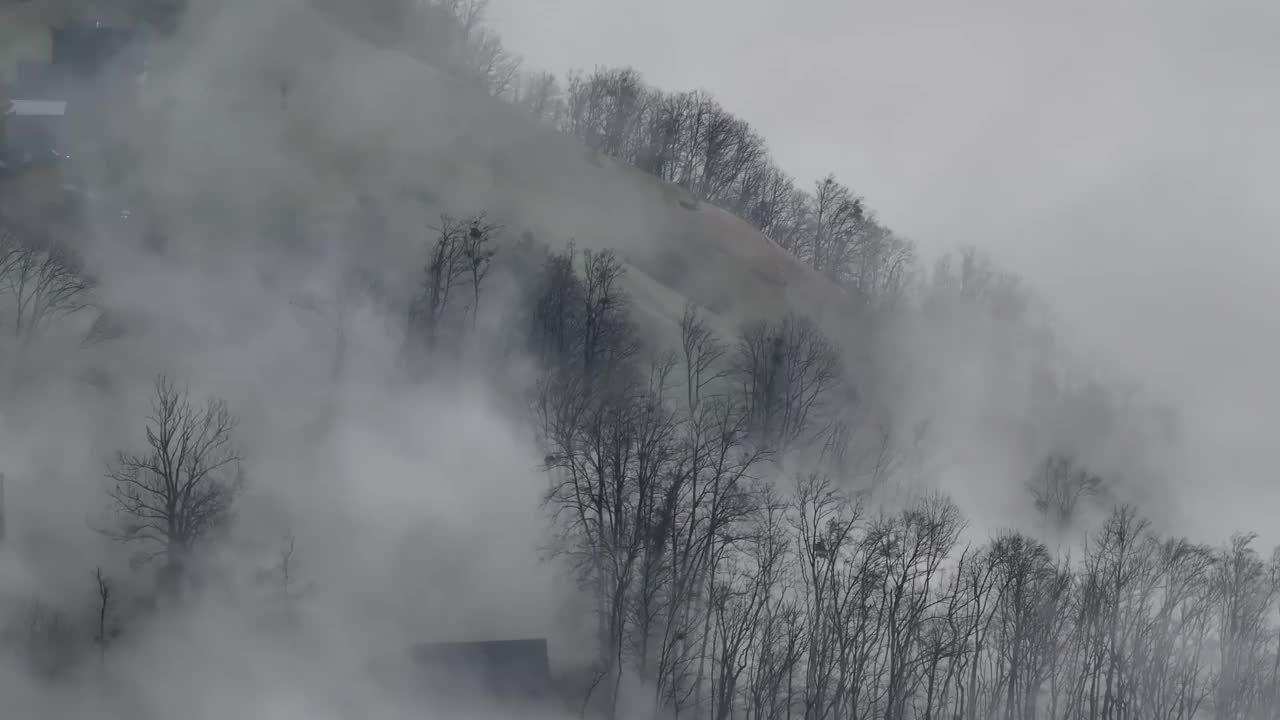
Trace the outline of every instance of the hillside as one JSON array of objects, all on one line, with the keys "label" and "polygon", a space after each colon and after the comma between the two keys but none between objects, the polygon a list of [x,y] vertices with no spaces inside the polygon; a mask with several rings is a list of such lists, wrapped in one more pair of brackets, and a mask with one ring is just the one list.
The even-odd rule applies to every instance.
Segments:
[{"label": "hillside", "polygon": [[[729,319],[772,315],[792,307],[817,316],[842,300],[836,289],[741,220],[717,208],[697,203],[687,192],[585,148],[576,140],[540,127],[502,103],[457,86],[437,72],[400,52],[370,49],[320,17],[301,21],[300,32],[311,33],[336,49],[333,64],[351,69],[338,85],[359,89],[360,97],[331,93],[322,99],[338,119],[362,105],[390,109],[381,132],[398,152],[410,153],[407,162],[449,168],[445,178],[420,176],[407,166],[400,177],[409,187],[422,182],[442,207],[484,207],[555,246],[571,238],[585,247],[617,247],[634,267],[633,288],[643,308],[676,320],[680,312],[679,298],[688,298]],[[338,138],[350,129],[337,120],[326,128]],[[369,140],[352,135],[343,138],[366,147]]]},{"label": "hillside", "polygon": [[[298,247],[317,253],[360,253],[384,278],[396,300],[396,323],[416,288],[440,213],[463,216],[482,211],[504,226],[507,240],[530,236],[554,250],[567,246],[616,250],[630,266],[626,282],[643,336],[656,348],[676,346],[674,330],[687,300],[708,308],[719,336],[731,343],[742,320],[778,316],[790,310],[817,320],[842,347],[844,363],[855,366],[859,404],[890,415],[893,433],[913,433],[921,422],[931,422],[936,482],[954,487],[979,482],[993,491],[968,502],[997,519],[1026,508],[1024,493],[1000,491],[1021,482],[1039,455],[1063,444],[1106,468],[1130,463],[1111,460],[1130,442],[1097,421],[1064,438],[1044,425],[1059,412],[1074,417],[1067,390],[1042,398],[1029,390],[1051,366],[1048,347],[1019,345],[1017,323],[992,323],[983,303],[1022,302],[1001,290],[1002,276],[966,258],[934,304],[949,311],[903,318],[880,314],[875,336],[863,331],[844,292],[740,219],[707,203],[697,203],[684,190],[599,153],[403,52],[379,46],[342,16],[305,1],[266,3],[235,0],[198,8],[177,36],[149,50],[149,68],[139,104],[89,119],[85,134],[104,147],[130,146],[135,152],[124,168],[106,156],[80,152],[76,163],[89,169],[87,239],[110,236],[121,206],[129,210],[127,238],[154,237],[189,246],[204,268],[220,264],[234,276],[259,271],[255,281],[280,290],[279,275],[300,266]],[[68,217],[56,173],[36,173],[0,194],[8,209],[62,222]],[[152,298],[106,282],[99,289],[103,302],[118,315],[165,320]],[[387,244],[374,248],[348,225],[359,196],[373,197]],[[113,253],[109,243],[88,242],[89,266],[107,268],[132,253]],[[131,267],[103,273],[133,286]],[[255,254],[225,259],[231,247],[250,247]]]},{"label": "hillside", "polygon": [[[970,254],[936,277],[921,267],[920,307],[859,318],[848,294],[742,220],[640,170],[597,152],[404,52],[380,46],[338,2],[227,0],[196,7],[176,36],[148,48],[148,69],[140,100],[87,119],[84,133],[102,152],[79,152],[75,164],[88,169],[86,231],[68,236],[87,239],[88,266],[106,268],[123,256],[104,243],[125,207],[133,227],[119,236],[186,244],[207,266],[236,245],[264,254],[229,259],[223,267],[274,276],[254,279],[278,291],[279,268],[299,268],[299,247],[315,253],[358,253],[383,275],[396,299],[397,323],[417,286],[440,213],[459,217],[482,211],[504,226],[507,240],[531,237],[555,251],[566,246],[616,250],[630,267],[626,281],[643,334],[657,348],[676,345],[672,332],[687,300],[709,309],[720,337],[731,342],[740,322],[795,311],[820,323],[854,368],[859,404],[892,416],[893,433],[932,423],[934,448],[952,448],[933,475],[966,472],[999,489],[1018,484],[1041,454],[1065,446],[1100,466],[1129,468],[1129,438],[1097,421],[1062,423],[1083,429],[1060,434],[1046,418],[1075,416],[1072,382],[1058,366],[1065,356],[1043,334],[1017,281]],[[0,190],[5,210],[48,224],[70,219],[59,175],[40,171]],[[104,304],[120,315],[154,316],[153,300],[104,283],[99,289]],[[374,247],[348,224],[360,196],[373,198],[387,245]],[[1026,504],[1021,491],[975,501],[1000,518]],[[23,3],[31,33],[52,14],[55,3]],[[121,146],[133,149],[127,163],[110,155]],[[131,278],[127,270],[102,276]]]},{"label": "hillside", "polygon": [[[1139,395],[1105,382],[1063,344],[1033,293],[975,249],[927,266],[832,175],[803,191],[765,154],[765,141],[706,95],[647,90],[629,70],[570,78],[549,114],[475,73],[481,0],[217,0],[192,4],[173,34],[144,32],[138,55],[105,70],[93,38],[64,33],[42,47],[39,27],[71,4],[28,2],[5,62],[49,54],[54,67],[21,84],[26,98],[64,92],[68,113],[26,110],[6,129],[0,236],[0,688],[24,688],[19,714],[36,717],[428,717],[448,711],[445,688],[403,701],[370,682],[418,642],[534,639],[538,668],[574,717],[599,718],[1073,717],[1102,704],[1192,720],[1208,697],[1217,716],[1261,717],[1276,704],[1277,570],[1243,533],[1220,545],[1182,536],[1177,504],[1180,439]],[[412,56],[375,36],[426,18]],[[711,327],[679,322],[690,300],[711,312]],[[799,315],[736,333],[742,321]],[[568,246],[618,254],[566,258]],[[649,353],[680,345],[668,365]]]},{"label": "hillside", "polygon": [[305,218],[304,224],[336,222],[360,192],[377,198],[392,223],[407,231],[394,235],[423,238],[416,246],[384,248],[395,265],[420,264],[429,231],[413,232],[443,213],[460,215],[483,210],[506,226],[509,236],[528,234],[556,250],[572,239],[580,248],[615,248],[630,264],[629,287],[641,317],[660,322],[678,321],[685,299],[711,309],[727,328],[746,318],[773,316],[794,308],[817,318],[840,306],[842,293],[741,220],[717,208],[695,202],[685,191],[593,152],[571,138],[539,126],[510,107],[464,86],[403,52],[377,47],[306,2],[223,12],[189,24],[195,29],[154,50],[141,113],[119,117],[115,128],[140,151],[137,174],[104,179],[104,188],[137,193],[163,217],[152,218],[163,226],[221,206],[224,216],[264,218],[282,212]]}]

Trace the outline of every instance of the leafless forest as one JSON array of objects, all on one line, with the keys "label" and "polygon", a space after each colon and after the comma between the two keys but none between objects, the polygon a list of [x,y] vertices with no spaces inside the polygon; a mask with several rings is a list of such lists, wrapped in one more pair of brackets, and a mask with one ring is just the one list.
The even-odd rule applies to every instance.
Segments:
[{"label": "leafless forest", "polygon": [[[666,92],[647,85],[635,70],[602,68],[564,78],[526,70],[484,23],[484,0],[383,1],[328,9],[368,40],[401,48],[552,129],[747,221],[844,298],[844,325],[790,308],[733,323],[690,300],[669,335],[650,331],[631,288],[625,253],[524,232],[517,216],[422,211],[411,238],[387,229],[376,194],[362,194],[342,225],[353,247],[413,246],[414,267],[347,250],[327,259],[319,292],[296,293],[284,271],[285,307],[310,328],[315,390],[298,456],[334,443],[347,418],[333,390],[357,371],[376,323],[395,367],[378,381],[404,399],[437,387],[481,385],[533,451],[523,458],[538,494],[540,573],[565,572],[574,606],[583,609],[572,666],[558,680],[566,715],[730,720],[1255,719],[1280,717],[1280,561],[1245,530],[1215,543],[1188,539],[1146,505],[1170,431],[1155,403],[1130,404],[1118,387],[1073,373],[1033,292],[978,251],[965,249],[927,266],[911,242],[882,224],[860,196],[833,176],[799,184],[776,165],[763,138],[706,92]],[[83,528],[102,553],[58,560],[76,580],[37,593],[4,566],[3,672],[38,694],[77,693],[90,708],[143,647],[158,647],[164,668],[185,665],[175,623],[217,601],[284,646],[320,622],[307,605],[329,590],[307,574],[324,550],[273,524],[282,541],[247,578],[225,558],[279,467],[258,461],[269,434],[246,429],[236,402],[200,377],[162,368],[143,395],[111,374],[177,350],[185,335],[123,353],[137,327],[98,293],[99,271],[84,244],[6,217],[0,231],[0,321],[6,364],[6,433],[70,394],[58,384],[131,388],[91,447],[102,462],[75,483],[94,490]],[[1003,490],[1022,517],[1003,524],[968,520],[959,490],[933,480],[948,457],[936,444],[935,426],[953,421],[899,405],[899,384],[944,388],[938,366],[974,354],[983,377],[1023,383],[1030,401],[966,407],[961,423],[987,427],[1019,448],[1017,482]],[[148,3],[137,12],[161,31],[182,21],[172,3]],[[140,237],[137,263],[182,262],[153,237]],[[195,687],[158,672],[131,681],[145,690]],[[177,282],[145,305],[198,305]],[[0,523],[39,524],[8,495]],[[383,471],[361,456],[363,483]],[[347,707],[328,716],[354,718],[374,711]],[[288,379],[262,370],[261,389]],[[21,551],[0,524],[6,554]],[[464,470],[448,480],[461,488],[473,481]],[[106,189],[94,203],[126,203]],[[505,530],[478,517],[483,535]],[[946,361],[916,357],[928,347]]]}]

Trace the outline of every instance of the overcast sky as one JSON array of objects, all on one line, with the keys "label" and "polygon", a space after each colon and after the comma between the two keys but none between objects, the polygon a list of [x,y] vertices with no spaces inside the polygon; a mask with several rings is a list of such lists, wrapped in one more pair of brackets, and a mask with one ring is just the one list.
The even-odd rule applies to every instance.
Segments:
[{"label": "overcast sky", "polygon": [[1280,2],[1153,0],[1071,3],[797,0],[492,0],[492,17],[509,46],[534,67],[558,71],[598,64],[635,66],[651,83],[666,89],[705,88],[763,132],[782,166],[804,181],[832,171],[865,196],[888,224],[930,249],[969,243],[987,249],[1046,294],[1077,335],[1111,365],[1136,374],[1183,406],[1189,430],[1199,438],[1193,462],[1206,477],[1204,499],[1236,498],[1225,511],[1252,525],[1271,521],[1255,492],[1280,501],[1280,462],[1273,456],[1280,394],[1280,155]]}]

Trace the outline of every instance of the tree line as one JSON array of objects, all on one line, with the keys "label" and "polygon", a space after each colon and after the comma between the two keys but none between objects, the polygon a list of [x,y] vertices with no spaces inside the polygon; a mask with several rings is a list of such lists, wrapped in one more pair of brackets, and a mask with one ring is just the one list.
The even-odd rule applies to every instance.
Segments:
[{"label": "tree line", "polygon": [[[584,702],[608,718],[625,714],[624,678],[639,678],[659,712],[709,718],[1124,718],[1272,718],[1280,701],[1280,555],[1260,556],[1254,535],[1238,534],[1216,547],[1158,534],[1134,506],[1118,504],[1078,551],[1057,545],[1051,528],[1070,523],[1080,502],[1101,496],[1103,480],[1070,457],[1051,456],[1028,473],[1027,499],[1045,521],[1043,538],[1006,530],[989,539],[974,538],[956,504],[944,494],[925,491],[896,507],[876,501],[869,478],[892,471],[886,449],[861,445],[855,462],[832,455],[832,437],[850,432],[832,398],[849,380],[832,343],[800,317],[748,326],[731,343],[719,340],[698,308],[688,307],[673,352],[645,351],[629,331],[625,295],[616,289],[622,269],[609,252],[549,255],[531,301],[531,345],[542,350],[546,372],[534,395],[534,418],[552,483],[544,499],[564,558],[594,601],[598,666]],[[816,462],[787,481],[782,460],[807,449]]]},{"label": "tree line", "polygon": [[794,256],[833,281],[865,297],[878,298],[899,292],[909,279],[915,257],[914,246],[879,222],[864,200],[832,174],[819,179],[807,190],[776,164],[765,141],[748,122],[728,111],[707,91],[666,92],[646,84],[634,68],[598,68],[589,73],[572,73],[563,85],[549,74],[533,75],[511,94],[511,100],[541,121],[582,140],[588,147],[689,190],[696,198],[737,214]]},{"label": "tree line", "polygon": [[499,36],[486,26],[487,0],[378,0],[362,15],[392,41],[475,87],[519,107],[541,123],[582,140],[589,148],[680,186],[697,198],[737,214],[802,262],[862,297],[873,300],[896,295],[912,280],[916,258],[915,245],[881,223],[862,197],[831,174],[806,187],[781,169],[771,155],[765,140],[748,122],[726,109],[706,90],[667,92],[648,85],[634,68],[599,68],[558,78],[553,73],[525,70],[519,57],[505,48]]},{"label": "tree line", "polygon": [[[992,538],[975,538],[954,501],[934,491],[886,505],[873,490],[896,474],[903,444],[871,431],[857,404],[857,379],[844,364],[839,346],[808,319],[794,314],[748,324],[724,337],[713,316],[689,304],[670,348],[640,334],[626,290],[626,266],[612,250],[543,248],[528,235],[510,242],[503,227],[481,215],[433,222],[414,295],[402,304],[376,291],[375,283],[346,282],[341,292],[375,297],[404,324],[404,367],[420,382],[454,371],[467,346],[489,342],[478,318],[497,282],[513,285],[516,299],[497,336],[539,367],[536,381],[518,388],[550,482],[543,500],[560,561],[572,568],[593,610],[594,673],[575,699],[588,712],[614,718],[645,699],[662,714],[727,718],[1269,718],[1280,700],[1280,561],[1260,555],[1253,535],[1236,535],[1216,548],[1158,534],[1134,507],[1119,504],[1081,548],[1063,549],[1054,537],[1003,531]],[[161,375],[137,446],[121,450],[108,465],[105,501],[114,513],[103,535],[132,549],[137,566],[154,570],[156,597],[179,599],[213,572],[199,558],[224,537],[252,470],[236,437],[236,416],[219,397],[193,398],[182,383]],[[114,640],[145,619],[122,612],[118,579],[99,569],[85,580],[95,612],[83,617],[38,604],[12,617],[4,639],[50,678],[92,656],[106,663]],[[1069,525],[1085,501],[1106,501],[1103,480],[1071,456],[1051,456],[1028,473],[1027,501],[1049,524]],[[296,597],[296,549],[289,541],[263,582],[286,609]],[[961,291],[1005,310],[1004,286],[971,261],[956,274]],[[73,289],[90,287],[67,255]],[[45,262],[51,250],[33,242],[21,247]]]},{"label": "tree line", "polygon": [[[570,565],[592,605],[596,666],[580,701],[590,711],[615,718],[636,698],[625,691],[634,678],[661,712],[712,718],[1122,718],[1270,718],[1278,704],[1280,563],[1260,555],[1248,534],[1215,548],[1157,534],[1133,507],[1118,505],[1081,550],[1061,550],[1052,538],[1006,532],[989,539],[973,538],[955,502],[936,492],[886,507],[871,490],[897,475],[905,444],[870,419],[857,400],[864,393],[833,338],[796,313],[728,331],[700,307],[686,307],[672,348],[640,335],[626,291],[626,265],[610,250],[541,248],[527,236],[511,243],[488,217],[442,217],[431,226],[413,298],[389,298],[368,273],[346,272],[334,303],[333,379],[345,372],[344,307],[362,294],[393,314],[404,329],[403,360],[410,377],[423,381],[456,367],[469,346],[491,342],[480,320],[496,282],[513,284],[519,300],[499,336],[508,357],[533,357],[538,380],[517,388],[550,485],[544,499],[560,559]],[[572,77],[563,93],[550,76],[524,78],[494,36],[479,28],[481,2],[404,3],[404,11],[436,13],[424,52],[447,48],[460,76],[513,101],[590,145],[741,215],[817,271],[869,297],[896,297],[915,271],[911,245],[878,224],[859,198],[831,177],[803,192],[773,164],[760,137],[703,93],[666,94],[646,87],[632,70],[602,70]],[[104,535],[129,547],[139,567],[154,571],[157,596],[177,598],[209,571],[198,560],[224,536],[253,468],[239,449],[233,410],[217,397],[193,398],[180,381],[162,375],[154,382],[151,413],[138,420],[140,440],[108,463],[104,501],[113,513]],[[0,290],[7,326],[24,343],[89,304],[93,280],[69,252],[32,234],[0,234]],[[13,617],[4,639],[51,678],[89,655],[104,661],[125,624],[117,579],[98,569],[85,578],[94,613],[83,617],[38,604]],[[966,252],[954,266],[943,261],[915,301],[942,327],[954,324],[961,298],[999,329],[992,342],[1028,343],[1027,298],[1013,279]],[[1071,453],[1054,453],[1028,471],[1027,501],[1049,525],[1070,526],[1085,501],[1107,503],[1106,482]],[[287,607],[298,572],[291,540],[266,580]]]}]

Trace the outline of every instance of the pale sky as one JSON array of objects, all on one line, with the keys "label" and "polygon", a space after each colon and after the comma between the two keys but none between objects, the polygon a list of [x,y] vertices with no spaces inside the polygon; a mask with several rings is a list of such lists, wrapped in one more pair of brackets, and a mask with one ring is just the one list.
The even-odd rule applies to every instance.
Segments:
[{"label": "pale sky", "polygon": [[1139,377],[1182,406],[1189,431],[1198,437],[1193,464],[1205,478],[1204,497],[1248,525],[1269,521],[1280,494],[1273,426],[1280,404],[1280,209],[1274,199],[1280,179],[1280,2],[1156,0],[1071,3],[807,0],[492,0],[491,16],[505,40],[532,67],[557,71],[601,65],[631,65],[664,90],[705,88],[762,132],[783,167],[804,182],[831,170],[868,199],[886,223],[931,250],[969,243],[986,249],[1046,295],[1073,330],[1108,365]]}]

